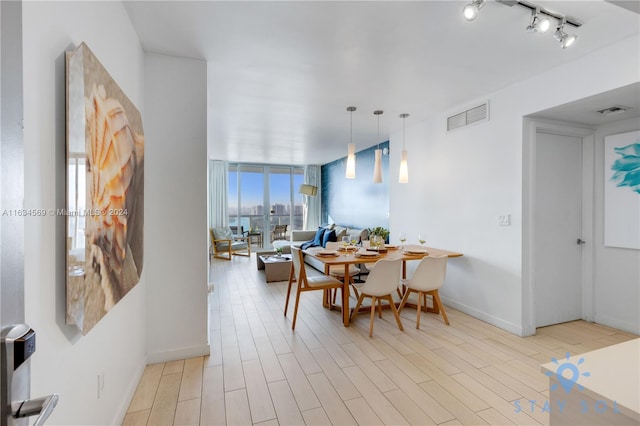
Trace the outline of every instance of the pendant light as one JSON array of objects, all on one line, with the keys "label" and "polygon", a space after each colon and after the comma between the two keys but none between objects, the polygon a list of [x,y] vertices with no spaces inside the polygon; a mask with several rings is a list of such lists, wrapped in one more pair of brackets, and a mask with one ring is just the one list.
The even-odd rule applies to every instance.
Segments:
[{"label": "pendant light", "polygon": [[377,110],[372,113],[377,116],[377,135],[378,147],[375,151],[375,158],[373,178],[373,183],[382,183],[382,151],[379,147],[380,137],[379,124],[380,116],[384,112],[381,110]]},{"label": "pendant light", "polygon": [[350,128],[350,142],[348,145],[348,152],[346,169],[345,178],[350,179],[356,179],[355,160],[355,144],[353,143],[352,136],[353,131],[352,118],[353,112],[357,108],[353,106],[349,106],[351,107],[347,107],[347,111],[351,113],[350,123],[351,121]]},{"label": "pendant light", "polygon": [[403,119],[403,146],[401,156],[401,160],[399,174],[399,183],[408,183],[408,173],[407,156],[407,152],[405,148],[405,119],[410,115],[403,112],[399,117]]}]

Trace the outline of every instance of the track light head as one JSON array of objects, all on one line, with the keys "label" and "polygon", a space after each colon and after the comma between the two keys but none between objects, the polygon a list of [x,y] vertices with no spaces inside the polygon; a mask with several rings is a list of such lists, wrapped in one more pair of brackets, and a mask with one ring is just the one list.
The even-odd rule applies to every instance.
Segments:
[{"label": "track light head", "polygon": [[473,21],[477,16],[479,11],[485,4],[486,0],[473,0],[471,3],[466,5],[463,9],[463,14],[466,20]]},{"label": "track light head", "polygon": [[559,24],[554,34],[554,38],[560,42],[562,48],[565,49],[571,46],[577,40],[577,35],[573,34],[569,34],[564,31],[564,26],[567,20],[563,19]]},{"label": "track light head", "polygon": [[536,8],[535,10],[532,10],[532,14],[530,24],[526,27],[526,31],[530,33],[537,32],[541,33],[545,33],[550,27],[550,20],[545,16],[540,13],[540,9]]}]

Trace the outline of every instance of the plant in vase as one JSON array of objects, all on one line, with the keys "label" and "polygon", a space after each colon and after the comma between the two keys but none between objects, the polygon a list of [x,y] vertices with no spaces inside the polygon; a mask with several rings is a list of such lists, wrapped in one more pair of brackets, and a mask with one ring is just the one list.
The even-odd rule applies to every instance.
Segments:
[{"label": "plant in vase", "polygon": [[369,235],[370,241],[370,245],[372,248],[376,248],[380,245],[384,245],[384,243],[388,241],[389,231],[388,229],[381,227],[377,227],[373,228],[366,228]]},{"label": "plant in vase", "polygon": [[277,257],[281,257],[283,252],[283,248],[282,247],[278,247],[274,250],[276,250],[276,255]]}]

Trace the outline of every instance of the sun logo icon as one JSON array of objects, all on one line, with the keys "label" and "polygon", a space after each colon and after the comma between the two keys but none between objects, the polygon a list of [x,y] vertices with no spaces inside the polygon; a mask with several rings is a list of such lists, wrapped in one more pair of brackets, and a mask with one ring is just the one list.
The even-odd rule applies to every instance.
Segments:
[{"label": "sun logo icon", "polygon": [[[591,373],[587,372],[580,373],[578,366],[584,362],[584,358],[580,358],[576,364],[575,364],[570,361],[570,353],[566,351],[566,362],[561,363],[555,358],[551,358],[552,362],[558,365],[555,375],[557,380],[564,389],[566,393],[570,393],[570,392],[576,383],[581,392],[584,388],[579,384],[577,382],[580,376],[589,377]],[[563,374],[565,370],[569,370],[571,374],[571,378],[566,378]],[[553,390],[557,389],[559,383],[553,383],[550,389]],[[544,374],[549,377],[554,375],[554,373],[549,371]]]}]

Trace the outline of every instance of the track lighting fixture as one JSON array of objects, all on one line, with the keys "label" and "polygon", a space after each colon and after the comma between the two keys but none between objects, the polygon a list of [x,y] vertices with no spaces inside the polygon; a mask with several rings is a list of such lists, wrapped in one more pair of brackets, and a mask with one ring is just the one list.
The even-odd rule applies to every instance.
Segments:
[{"label": "track lighting fixture", "polygon": [[[555,19],[559,22],[553,37],[560,42],[563,49],[565,49],[572,45],[577,39],[577,35],[573,34],[568,34],[564,29],[565,25],[570,25],[576,28],[582,27],[582,21],[576,18],[549,10],[539,6],[527,0],[495,0],[496,3],[511,7],[515,5],[531,10],[531,19],[525,30],[530,33],[544,33],[548,31],[551,25],[550,19]],[[484,6],[486,0],[474,0],[463,8],[463,13],[466,20],[471,21],[476,18],[480,8]]]},{"label": "track lighting fixture", "polygon": [[563,18],[559,23],[555,33],[554,34],[554,38],[560,42],[562,48],[565,49],[573,44],[577,40],[577,35],[573,34],[569,34],[564,31],[564,26],[566,23],[566,18]]},{"label": "track lighting fixture", "polygon": [[538,7],[532,10],[531,19],[530,23],[526,28],[526,32],[534,32],[545,33],[550,27],[550,20],[545,16],[540,13],[540,8]]},{"label": "track lighting fixture", "polygon": [[486,1],[484,0],[473,0],[470,4],[466,5],[463,9],[463,14],[466,20],[470,21],[474,20],[477,16],[479,11],[484,5]]}]

